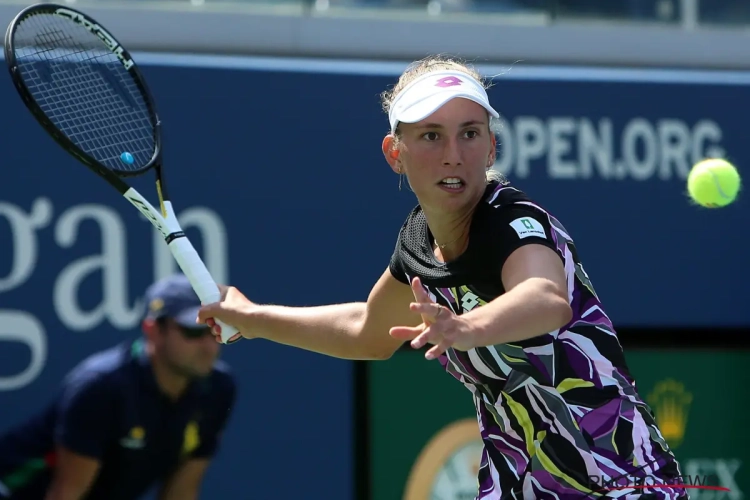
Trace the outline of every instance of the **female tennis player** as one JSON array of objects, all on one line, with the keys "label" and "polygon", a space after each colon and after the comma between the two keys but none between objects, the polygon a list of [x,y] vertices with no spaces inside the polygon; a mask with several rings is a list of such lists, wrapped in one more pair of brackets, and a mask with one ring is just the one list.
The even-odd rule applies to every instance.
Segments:
[{"label": "female tennis player", "polygon": [[666,485],[679,482],[680,470],[649,409],[637,393],[612,324],[578,258],[571,236],[558,220],[491,169],[497,150],[491,123],[500,116],[491,105],[480,76],[473,68],[449,59],[431,58],[413,64],[383,98],[391,129],[381,144],[384,157],[396,174],[405,176],[419,203],[405,220],[389,265],[372,290],[367,302],[298,308],[254,304],[235,288],[224,289],[224,302],[203,306],[197,321],[209,324],[219,334],[214,318],[236,326],[245,338],[259,337],[340,358],[377,360],[389,358],[405,340],[417,350],[429,344],[426,359],[439,359],[446,371],[467,387],[473,397],[484,447],[476,499],[539,499],[608,498],[687,499],[684,488]]}]

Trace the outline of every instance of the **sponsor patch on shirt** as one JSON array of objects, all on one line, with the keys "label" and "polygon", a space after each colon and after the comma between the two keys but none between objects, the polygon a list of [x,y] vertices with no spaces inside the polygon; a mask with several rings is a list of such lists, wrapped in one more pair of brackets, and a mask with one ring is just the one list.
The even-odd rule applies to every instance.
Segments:
[{"label": "sponsor patch on shirt", "polygon": [[515,220],[510,223],[511,227],[513,228],[520,238],[533,237],[537,237],[546,238],[546,234],[544,229],[540,222],[530,217],[523,217]]}]

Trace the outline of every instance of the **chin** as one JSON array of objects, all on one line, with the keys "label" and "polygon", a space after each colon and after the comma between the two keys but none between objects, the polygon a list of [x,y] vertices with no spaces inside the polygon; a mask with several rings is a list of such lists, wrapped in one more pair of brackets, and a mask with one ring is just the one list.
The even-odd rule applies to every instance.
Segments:
[{"label": "chin", "polygon": [[213,369],[213,363],[209,364],[211,365],[199,367],[195,367],[193,371],[196,377],[205,377],[211,374],[211,373]]},{"label": "chin", "polygon": [[468,188],[456,193],[441,191],[435,198],[435,205],[442,207],[446,210],[454,210],[461,209],[474,204],[480,199],[484,191],[479,192],[468,189]]},{"label": "chin", "polygon": [[185,365],[179,368],[179,372],[185,377],[190,378],[202,378],[208,376],[211,372],[213,368],[213,363],[211,366]]}]

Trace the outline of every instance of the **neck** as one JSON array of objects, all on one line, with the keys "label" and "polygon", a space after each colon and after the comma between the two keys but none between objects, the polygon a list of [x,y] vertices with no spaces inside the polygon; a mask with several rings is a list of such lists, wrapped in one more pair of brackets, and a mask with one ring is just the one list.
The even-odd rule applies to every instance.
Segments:
[{"label": "neck", "polygon": [[180,398],[187,388],[190,382],[189,378],[176,372],[154,352],[153,346],[148,345],[148,353],[153,373],[160,391],[172,400],[176,400]]},{"label": "neck", "polygon": [[460,256],[466,249],[468,245],[470,229],[474,207],[459,214],[451,214],[450,218],[442,214],[431,214],[425,211],[425,216],[427,220],[428,226],[433,236],[435,245],[435,254],[438,259],[446,262],[454,259]]}]

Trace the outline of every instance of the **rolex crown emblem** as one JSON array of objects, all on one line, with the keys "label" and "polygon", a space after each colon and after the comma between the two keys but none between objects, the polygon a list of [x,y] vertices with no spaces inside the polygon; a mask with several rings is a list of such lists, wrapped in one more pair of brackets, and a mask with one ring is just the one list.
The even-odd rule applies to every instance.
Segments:
[{"label": "rolex crown emblem", "polygon": [[686,391],[683,384],[672,379],[667,379],[658,383],[648,397],[648,402],[654,411],[657,423],[664,437],[672,448],[679,446],[683,440],[687,423],[687,418],[693,395]]}]

